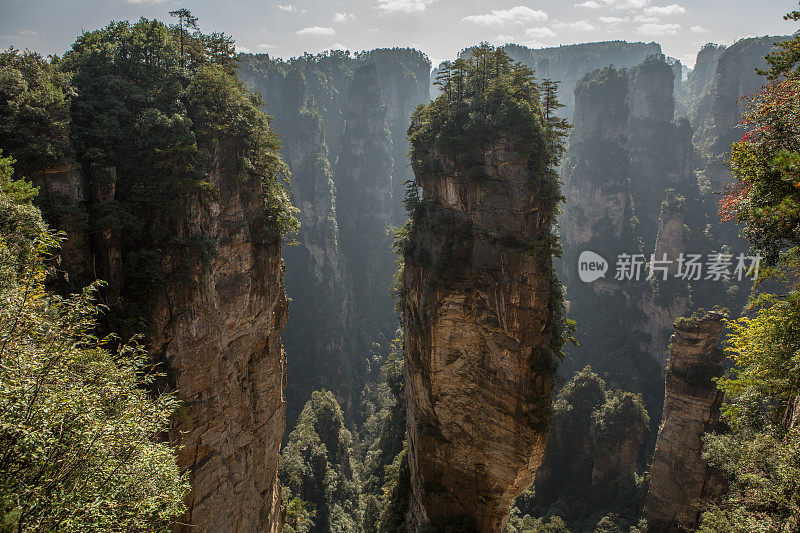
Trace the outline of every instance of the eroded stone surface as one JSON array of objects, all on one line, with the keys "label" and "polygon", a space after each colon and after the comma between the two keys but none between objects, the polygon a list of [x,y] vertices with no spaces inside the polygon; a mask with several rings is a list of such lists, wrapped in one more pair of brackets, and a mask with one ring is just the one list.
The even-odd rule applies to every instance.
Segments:
[{"label": "eroded stone surface", "polygon": [[535,471],[543,460],[553,386],[553,369],[538,355],[552,340],[550,295],[554,287],[549,255],[532,253],[527,245],[539,243],[550,234],[549,217],[538,200],[523,151],[510,140],[501,138],[476,156],[486,176],[481,179],[468,179],[460,165],[441,157],[444,172],[435,175],[416,174],[428,210],[415,221],[424,227],[414,234],[404,268],[405,305],[406,397],[408,408],[408,432],[412,490],[410,517],[412,525],[468,523],[482,532],[502,531],[513,499],[532,484]]},{"label": "eroded stone surface", "polygon": [[702,435],[716,428],[719,422],[719,410],[723,396],[711,378],[721,373],[721,366],[724,356],[719,344],[724,324],[724,315],[711,312],[693,326],[677,326],[669,348],[670,357],[667,372],[663,420],[660,427],[650,477],[650,484],[643,514],[652,532],[690,530],[697,525],[702,503],[720,494],[724,487],[722,477],[709,467],[702,457]]}]

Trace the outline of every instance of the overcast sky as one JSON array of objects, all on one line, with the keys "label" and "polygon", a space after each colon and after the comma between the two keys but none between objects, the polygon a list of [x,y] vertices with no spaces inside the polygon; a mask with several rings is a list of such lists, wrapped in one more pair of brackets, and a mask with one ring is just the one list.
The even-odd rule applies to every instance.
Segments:
[{"label": "overcast sky", "polygon": [[797,8],[798,0],[574,0],[570,1],[400,0],[290,0],[268,1],[234,0],[0,0],[0,47],[26,48],[44,53],[63,53],[82,30],[98,29],[112,20],[135,20],[141,17],[168,19],[168,11],[184,6],[195,13],[204,31],[223,31],[233,36],[240,51],[266,52],[273,56],[286,57],[333,48],[360,50],[379,47],[410,46],[424,51],[436,63],[454,56],[463,48],[484,40],[494,44],[510,42],[536,47],[607,40],[654,41],[661,43],[665,52],[691,66],[700,47],[707,42],[730,44],[741,37],[790,34],[798,28],[796,23],[782,21],[782,14]]}]

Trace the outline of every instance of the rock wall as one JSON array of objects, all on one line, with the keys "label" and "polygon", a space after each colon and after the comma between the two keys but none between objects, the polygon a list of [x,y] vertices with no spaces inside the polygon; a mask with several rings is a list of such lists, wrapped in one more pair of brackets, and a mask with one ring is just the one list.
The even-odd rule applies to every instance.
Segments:
[{"label": "rock wall", "polygon": [[429,522],[439,526],[464,524],[483,532],[502,532],[513,499],[532,484],[534,472],[543,460],[553,384],[553,368],[536,355],[553,340],[551,294],[554,289],[549,256],[543,258],[525,249],[522,243],[543,243],[550,233],[549,214],[542,210],[529,169],[530,157],[511,137],[503,136],[474,152],[486,179],[470,179],[456,159],[440,157],[441,172],[427,172],[415,164],[416,181],[422,190],[423,211],[413,217],[415,229],[405,256],[404,276],[405,356],[408,445],[412,489],[410,523],[419,525]]},{"label": "rock wall", "polygon": [[397,327],[390,287],[395,267],[391,245],[390,228],[406,219],[401,204],[405,180],[409,175],[407,130],[412,109],[428,100],[430,62],[422,53],[411,49],[377,49],[353,55],[343,52],[309,55],[286,61],[263,55],[241,54],[240,78],[263,94],[266,104],[264,110],[274,116],[275,127],[283,136],[282,156],[292,171],[292,196],[302,222],[297,245],[284,247],[287,269],[286,286],[291,302],[291,317],[283,338],[289,355],[288,418],[291,424],[314,389],[331,389],[350,420],[358,416],[361,391],[367,379],[379,380],[379,366],[371,359],[387,355]]},{"label": "rock wall", "polygon": [[[785,37],[766,36],[764,37],[742,39],[724,50],[702,49],[697,60],[704,59],[694,90],[702,91],[698,97],[696,93],[692,96],[698,102],[694,110],[693,119],[695,127],[694,141],[703,159],[705,176],[710,182],[712,189],[717,190],[731,183],[732,177],[726,165],[731,144],[742,135],[738,127],[741,110],[740,98],[756,93],[768,81],[756,72],[756,68],[768,68],[764,58],[773,49],[774,43],[787,38]],[[712,78],[701,87],[702,81],[707,78],[709,69],[706,65],[713,60],[716,55]]]},{"label": "rock wall", "polygon": [[724,315],[712,312],[693,322],[677,322],[669,349],[670,356],[666,374],[664,412],[659,432],[650,475],[650,484],[643,514],[648,521],[649,531],[664,532],[691,530],[697,525],[703,502],[718,496],[724,489],[724,479],[712,470],[702,458],[702,435],[718,428],[720,407],[723,396],[711,379],[721,374],[724,355],[719,344],[724,325]]},{"label": "rock wall", "polygon": [[588,73],[607,66],[613,66],[619,69],[634,67],[649,56],[662,54],[661,46],[657,43],[614,41],[586,43],[549,48],[533,49],[518,45],[507,45],[503,48],[514,59],[533,68],[541,79],[548,78],[562,83],[559,89],[559,99],[564,104],[563,115],[569,119],[573,116],[573,111],[577,108],[573,96],[573,90],[577,82]]},{"label": "rock wall", "polygon": [[[168,275],[184,264],[181,251],[165,256],[162,265],[166,280],[142,321],[153,325],[145,339],[150,356],[166,365],[168,387],[173,387],[183,402],[171,425],[169,439],[177,447],[179,468],[190,473],[191,491],[187,499],[188,509],[176,531],[281,531],[282,523],[277,468],[278,452],[285,425],[285,356],[279,335],[286,324],[286,299],[283,286],[283,265],[279,247],[258,245],[254,236],[263,204],[260,199],[261,183],[257,177],[244,181],[218,164],[208,181],[220,191],[217,199],[210,203],[198,197],[186,198],[186,217],[171,226],[178,239],[201,232],[212,237],[218,255],[209,265],[192,264],[190,272],[179,278]],[[119,302],[123,279],[123,254],[117,234],[101,215],[105,206],[115,201],[116,168],[111,167],[90,171],[85,178],[77,172],[46,171],[36,178],[48,191],[61,190],[64,176],[70,176],[72,198],[91,214],[84,230],[71,232],[64,250],[73,265],[90,265],[92,274],[110,284],[100,295],[110,307]],[[85,180],[85,199],[77,185]],[[61,229],[75,229],[68,224]]]}]

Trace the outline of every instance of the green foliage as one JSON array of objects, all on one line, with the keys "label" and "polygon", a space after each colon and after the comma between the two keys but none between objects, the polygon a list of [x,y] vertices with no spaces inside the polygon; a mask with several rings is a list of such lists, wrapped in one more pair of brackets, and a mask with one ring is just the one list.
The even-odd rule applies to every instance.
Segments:
[{"label": "green foliage", "polygon": [[[535,80],[533,70],[513,61],[501,50],[485,44],[474,49],[466,59],[460,58],[451,63],[446,61],[440,69],[437,82],[442,94],[428,105],[419,107],[412,117],[409,136],[412,146],[412,164],[416,172],[428,170],[432,162],[427,154],[437,152],[454,157],[459,154],[468,154],[470,147],[484,146],[502,133],[510,134],[523,151],[538,154],[533,160],[542,162],[544,167],[559,158],[555,132],[549,144],[544,134],[550,124],[545,118],[541,103],[541,88]],[[557,106],[551,97],[549,105],[551,113]]]},{"label": "green foliage", "polygon": [[[723,500],[703,514],[700,531],[795,531],[800,525],[800,428],[798,421],[800,405],[800,295],[797,284],[798,263],[796,259],[800,245],[797,227],[800,216],[799,172],[800,130],[797,126],[797,103],[800,98],[797,69],[799,40],[795,38],[779,45],[782,50],[768,56],[770,78],[786,75],[788,79],[770,85],[754,96],[743,120],[749,131],[732,148],[732,168],[739,184],[722,203],[721,214],[744,223],[743,234],[758,249],[766,252],[768,260],[778,266],[769,272],[789,290],[783,295],[760,294],[752,299],[751,306],[757,312],[731,323],[731,332],[726,341],[726,350],[735,366],[716,384],[725,394],[721,416],[730,428],[729,433],[705,435],[704,457],[728,477],[729,489]],[[794,11],[787,18],[800,20],[800,13]]]},{"label": "green foliage", "polygon": [[[613,513],[624,522],[628,523],[638,518],[644,495],[643,479],[635,473],[637,451],[649,422],[649,417],[640,395],[616,390],[607,390],[605,382],[589,366],[575,374],[554,398],[554,413],[544,461],[537,474],[534,492],[520,497],[516,502],[517,512],[541,519],[535,527],[544,527],[546,518],[555,517],[563,519],[570,528],[583,531],[609,513]],[[632,448],[634,452],[631,464],[622,464],[622,450]],[[617,468],[605,472],[598,467],[613,463]]]},{"label": "green foliage", "polygon": [[[205,205],[230,192],[217,190],[224,179],[237,179],[261,197],[259,201],[241,196],[248,206],[250,233],[257,246],[274,247],[299,227],[285,187],[288,170],[278,154],[278,137],[271,128],[271,119],[260,111],[261,100],[236,78],[233,42],[222,34],[202,35],[190,14],[182,13],[179,26],[168,26],[159,21],[142,19],[135,23],[115,22],[100,30],[82,33],[58,65],[59,71],[70,73],[75,94],[70,101],[71,130],[76,152],[90,182],[114,180],[115,198],[92,212],[90,227],[101,226],[117,238],[123,255],[122,303],[110,310],[110,329],[125,333],[140,328],[157,286],[167,280],[188,280],[199,268],[208,267],[216,254],[213,240],[192,224],[190,212],[196,202]],[[178,261],[166,261],[172,255]]]},{"label": "green foliage", "polygon": [[752,97],[747,110],[743,117],[743,123],[747,130],[741,141],[734,144],[731,149],[731,168],[737,178],[737,183],[721,203],[720,212],[724,219],[734,218],[744,224],[741,234],[766,255],[766,259],[771,263],[776,263],[784,247],[800,245],[800,131],[800,79],[790,79],[774,83]]},{"label": "green foliage", "polygon": [[620,442],[636,432],[642,432],[649,426],[650,418],[644,406],[641,395],[620,391],[613,391],[608,394],[602,407],[593,413],[594,427],[593,429],[596,441],[603,441]]},{"label": "green foliage", "polygon": [[[781,49],[774,52],[767,56],[766,59],[770,66],[770,69],[766,71],[759,70],[760,73],[766,75],[771,81],[781,76],[797,77],[800,76],[800,35],[796,35],[791,39],[777,43],[777,47]],[[791,20],[796,21],[800,20],[800,11],[795,10],[784,16],[784,20]]]},{"label": "green foliage", "polygon": [[293,518],[298,526],[309,532],[358,532],[361,521],[360,496],[360,480],[352,468],[353,440],[350,431],[346,429],[341,408],[332,393],[328,391],[314,391],[302,411],[285,447],[281,453],[279,476],[282,485],[286,490],[285,499],[290,503],[299,498],[300,502],[294,502],[295,510],[304,509]]},{"label": "green foliage", "polygon": [[46,260],[57,245],[55,237],[47,231],[32,201],[31,186],[12,180],[8,174],[9,162],[4,159],[0,169],[0,292],[0,471],[0,531],[170,531],[172,520],[184,511],[183,499],[189,487],[185,477],[179,473],[172,448],[160,439],[178,403],[174,396],[163,394],[150,395],[146,390],[159,376],[148,366],[148,357],[137,344],[124,345],[112,354],[92,334],[99,308],[92,300],[97,285],[90,286],[80,294],[64,299],[47,292],[43,284],[47,275]]},{"label": "green foliage", "polygon": [[66,101],[69,75],[61,70],[56,59],[49,61],[34,52],[20,52],[12,48],[0,53],[0,146],[17,160],[17,171],[29,175],[44,168],[61,165],[65,162],[68,149]]},{"label": "green foliage", "polygon": [[[442,63],[436,81],[442,93],[429,105],[417,107],[407,134],[412,145],[411,158],[417,185],[424,189],[428,180],[435,180],[447,172],[463,173],[471,181],[484,180],[484,172],[477,155],[502,139],[510,143],[526,162],[530,182],[534,185],[539,222],[544,228],[531,243],[522,243],[511,237],[501,235],[498,240],[503,245],[523,248],[547,265],[561,252],[558,238],[552,231],[562,196],[555,166],[563,152],[563,137],[568,125],[554,115],[560,104],[556,98],[557,85],[548,81],[545,87],[536,82],[532,69],[510,59],[504,51],[484,43],[456,61]],[[405,203],[412,220],[399,234],[395,248],[403,252],[405,261],[432,265],[432,277],[438,283],[448,283],[458,279],[469,265],[470,250],[475,239],[483,237],[470,221],[437,206],[433,199],[420,200],[414,185],[410,183]],[[531,354],[530,364],[545,371],[554,371],[565,341],[574,329],[574,324],[566,318],[562,287],[551,273],[553,282],[549,295],[552,318],[550,326],[554,331],[551,344]],[[433,229],[448,236],[434,252],[416,243],[419,234]]]},{"label": "green foliage", "polygon": [[617,108],[623,106],[628,94],[628,75],[626,70],[618,70],[610,66],[589,73],[576,83],[575,90],[576,99],[581,99],[590,98],[594,101],[599,102],[603,102],[610,106]]},{"label": "green foliage", "polygon": [[762,299],[767,304],[752,318],[743,318],[731,324],[732,330],[725,347],[736,365],[729,373],[718,381],[718,386],[726,394],[723,406],[723,419],[731,429],[730,433],[707,435],[704,454],[711,464],[727,475],[730,485],[724,504],[704,514],[702,531],[779,531],[784,524],[797,524],[800,519],[800,429],[793,418],[800,386],[800,299],[795,293],[787,299]]}]

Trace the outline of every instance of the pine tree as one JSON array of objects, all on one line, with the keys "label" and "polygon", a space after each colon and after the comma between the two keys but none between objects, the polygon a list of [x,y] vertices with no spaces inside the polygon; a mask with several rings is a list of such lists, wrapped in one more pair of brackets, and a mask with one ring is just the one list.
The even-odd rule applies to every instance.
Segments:
[{"label": "pine tree", "polygon": [[541,102],[547,134],[547,140],[549,148],[553,158],[553,164],[558,164],[565,151],[564,141],[568,136],[571,126],[567,120],[556,115],[558,109],[565,107],[558,99],[558,88],[559,82],[546,78],[541,82]]},{"label": "pine tree", "polygon": [[184,67],[184,40],[185,33],[184,26],[188,29],[190,28],[195,30],[199,30],[198,21],[197,17],[194,17],[188,9],[184,8],[169,12],[170,16],[179,18],[180,51],[180,65],[182,70]]}]

